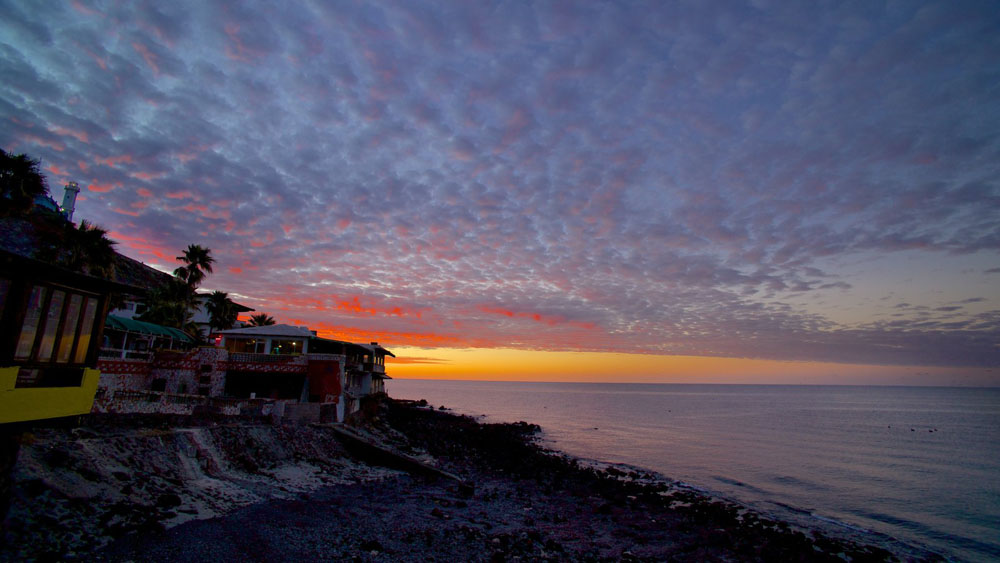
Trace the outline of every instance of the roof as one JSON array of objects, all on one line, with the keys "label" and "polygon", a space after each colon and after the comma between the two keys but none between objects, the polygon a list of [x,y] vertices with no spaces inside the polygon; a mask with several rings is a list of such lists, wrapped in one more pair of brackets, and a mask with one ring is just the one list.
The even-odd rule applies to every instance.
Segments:
[{"label": "roof", "polygon": [[355,344],[361,347],[373,353],[380,352],[395,358],[395,355],[388,350],[384,348],[376,343],[370,344]]},{"label": "roof", "polygon": [[[58,256],[61,249],[57,244],[69,222],[59,214],[41,211],[28,213],[24,215],[0,217],[0,250],[28,259],[49,262],[44,257]],[[167,283],[172,276],[116,252],[114,256],[114,269],[109,281],[129,287],[133,293],[141,294],[148,290],[159,287]]]},{"label": "roof", "polygon": [[[233,301],[232,303],[234,307],[237,312],[251,312],[256,310],[245,305]],[[206,303],[208,299],[212,294],[210,293],[197,293],[197,296],[202,303]]]},{"label": "roof", "polygon": [[221,334],[227,336],[239,336],[254,337],[258,336],[275,337],[288,337],[311,338],[315,337],[308,327],[282,324],[276,324],[274,325],[247,327],[236,329],[229,329],[216,332],[216,334]]},{"label": "roof", "polygon": [[192,338],[181,330],[152,323],[119,317],[114,315],[108,315],[106,319],[105,328],[142,334],[146,334],[170,338],[184,342],[194,343]]}]

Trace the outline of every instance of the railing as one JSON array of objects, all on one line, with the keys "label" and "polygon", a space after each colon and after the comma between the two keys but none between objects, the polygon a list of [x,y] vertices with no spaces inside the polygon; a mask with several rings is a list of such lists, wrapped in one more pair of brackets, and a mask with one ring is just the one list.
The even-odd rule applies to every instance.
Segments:
[{"label": "railing", "polygon": [[292,361],[300,357],[300,355],[280,354],[241,353],[229,353],[229,361],[241,363],[283,363]]},{"label": "railing", "polygon": [[110,348],[100,348],[98,355],[99,359],[107,359],[112,360],[117,359],[150,361],[152,358],[152,351],[148,350],[125,350]]},{"label": "railing", "polygon": [[384,373],[385,369],[386,368],[382,365],[370,362],[362,364],[362,370],[373,373]]}]

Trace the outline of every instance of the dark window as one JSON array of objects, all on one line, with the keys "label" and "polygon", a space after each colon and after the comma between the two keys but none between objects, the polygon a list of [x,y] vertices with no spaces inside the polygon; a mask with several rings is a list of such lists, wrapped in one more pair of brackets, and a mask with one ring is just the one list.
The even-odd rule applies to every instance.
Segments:
[{"label": "dark window", "polygon": [[158,378],[153,380],[151,387],[151,391],[161,392],[165,392],[167,383],[166,379],[162,378]]},{"label": "dark window", "polygon": [[2,317],[6,300],[10,285],[10,279],[0,279],[0,317]]},{"label": "dark window", "polygon": [[204,396],[208,396],[210,393],[210,388],[206,386],[204,386],[198,388],[198,394]]},{"label": "dark window", "polygon": [[211,376],[200,376],[199,380],[199,384],[202,385],[210,385],[211,383]]},{"label": "dark window", "polygon": [[212,370],[212,365],[210,364],[202,364],[200,367],[201,372],[204,373],[211,372]]}]

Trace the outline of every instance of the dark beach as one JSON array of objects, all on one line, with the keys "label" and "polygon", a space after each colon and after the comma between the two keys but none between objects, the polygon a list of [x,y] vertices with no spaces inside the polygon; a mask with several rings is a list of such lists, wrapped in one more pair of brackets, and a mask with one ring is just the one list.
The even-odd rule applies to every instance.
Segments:
[{"label": "dark beach", "polygon": [[[474,419],[410,403],[385,400],[368,408],[369,419],[350,430],[398,456],[357,448],[328,426],[288,427],[206,420],[146,419],[93,421],[87,428],[43,431],[25,440],[15,474],[16,489],[0,559],[60,559],[174,561],[237,560],[454,560],[483,561],[716,560],[744,561],[831,560],[878,561],[914,558],[912,552],[895,552],[769,519],[734,503],[717,499],[639,470],[616,467],[595,468],[536,444],[537,427],[530,424],[481,424]],[[196,441],[184,423],[199,428]]]}]

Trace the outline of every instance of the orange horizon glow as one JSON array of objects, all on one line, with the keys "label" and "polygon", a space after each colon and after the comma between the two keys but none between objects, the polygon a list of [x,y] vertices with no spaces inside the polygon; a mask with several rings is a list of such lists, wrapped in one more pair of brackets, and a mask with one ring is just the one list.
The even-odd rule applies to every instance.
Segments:
[{"label": "orange horizon glow", "polygon": [[994,386],[988,368],[970,368],[849,364],[827,362],[787,361],[741,358],[655,355],[600,352],[543,351],[494,348],[432,348],[394,347],[384,342],[397,357],[386,357],[388,375],[394,379],[427,379],[450,380],[629,383],[790,384]]}]

